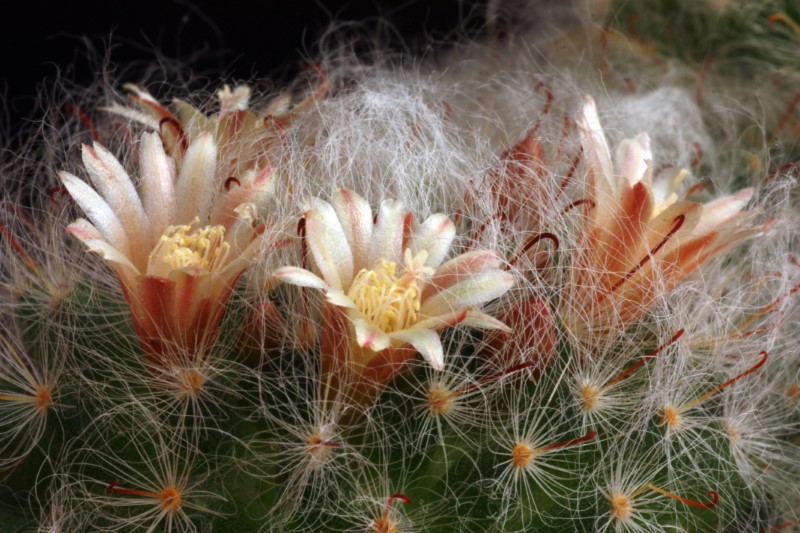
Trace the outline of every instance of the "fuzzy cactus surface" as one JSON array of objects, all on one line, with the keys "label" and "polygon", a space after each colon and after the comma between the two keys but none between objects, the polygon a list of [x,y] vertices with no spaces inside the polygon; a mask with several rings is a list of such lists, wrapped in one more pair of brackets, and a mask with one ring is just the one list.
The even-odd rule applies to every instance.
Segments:
[{"label": "fuzzy cactus surface", "polygon": [[0,229],[0,530],[12,532],[524,532],[800,532],[800,275],[798,170],[800,10],[794,1],[604,1],[498,7],[490,1],[481,38],[452,42],[422,62],[378,50],[365,62],[345,46],[329,49],[283,93],[261,91],[257,80],[209,89],[107,77],[66,100],[72,113],[50,112],[25,148],[2,166]]}]

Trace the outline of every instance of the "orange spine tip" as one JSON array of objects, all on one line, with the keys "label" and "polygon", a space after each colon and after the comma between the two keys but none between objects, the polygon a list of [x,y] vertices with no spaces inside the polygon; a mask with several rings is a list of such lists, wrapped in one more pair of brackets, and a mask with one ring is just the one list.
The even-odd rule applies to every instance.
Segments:
[{"label": "orange spine tip", "polygon": [[[165,126],[169,126],[174,129],[180,146],[181,152],[185,152],[188,148],[188,140],[184,129],[179,120],[172,116],[164,116],[159,123],[159,132],[163,143],[164,139],[164,130]],[[167,145],[166,141],[164,144]]]},{"label": "orange spine tip", "polygon": [[767,25],[771,27],[777,22],[779,21],[785,24],[790,28],[797,34],[800,35],[800,25],[799,25],[785,14],[781,12],[776,12],[769,17],[767,21]]},{"label": "orange spine tip", "polygon": [[241,187],[241,183],[236,177],[230,176],[232,177],[227,178],[224,183],[224,187],[226,191],[229,191],[230,189],[231,184],[235,183],[238,187]]},{"label": "orange spine tip", "polygon": [[660,494],[689,506],[704,509],[710,509],[716,506],[719,501],[719,496],[717,492],[711,490],[708,494],[712,497],[712,501],[707,503],[697,501],[686,498],[661,488],[651,483],[647,483],[644,487],[654,491]]}]

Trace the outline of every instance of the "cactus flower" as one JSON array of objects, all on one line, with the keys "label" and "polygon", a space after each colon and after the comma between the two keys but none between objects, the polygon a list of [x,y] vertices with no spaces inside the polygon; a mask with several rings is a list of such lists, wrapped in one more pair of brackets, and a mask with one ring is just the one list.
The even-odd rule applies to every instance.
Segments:
[{"label": "cactus flower", "polygon": [[[435,214],[413,229],[413,216],[405,211],[401,202],[390,199],[382,203],[375,224],[368,202],[350,190],[341,190],[333,194],[332,203],[317,199],[311,201],[305,215],[308,244],[319,274],[292,265],[275,271],[276,278],[290,284],[323,290],[329,304],[343,311],[346,319],[341,325],[350,341],[344,358],[360,374],[375,371],[372,379],[384,383],[395,373],[391,368],[408,360],[417,350],[435,369],[441,369],[444,363],[443,349],[437,331],[464,321],[476,326],[491,329],[507,329],[501,322],[478,310],[478,306],[505,293],[514,284],[512,275],[499,269],[500,259],[493,253],[485,251],[468,252],[444,262],[455,235],[454,223],[444,214]],[[335,320],[327,321],[322,328],[332,328]],[[414,349],[401,350],[409,345]]]},{"label": "cactus flower", "polygon": [[271,195],[270,168],[242,175],[238,186],[229,190],[217,180],[217,145],[210,134],[202,134],[187,148],[180,172],[176,175],[174,160],[166,154],[159,136],[154,133],[146,133],[141,137],[139,170],[141,182],[139,191],[122,165],[108,150],[97,144],[82,148],[83,162],[94,188],[81,179],[66,172],[59,173],[65,187],[87,216],[72,223],[67,230],[83,242],[89,250],[100,254],[116,272],[132,311],[135,327],[143,347],[149,356],[200,359],[216,337],[216,330],[234,285],[240,275],[259,254],[264,233],[258,218],[259,205]]},{"label": "cactus flower", "polygon": [[594,102],[587,98],[579,119],[582,146],[587,161],[588,201],[593,206],[586,220],[582,235],[583,249],[577,256],[560,310],[561,318],[575,336],[584,341],[595,341],[609,337],[639,320],[655,303],[660,296],[669,293],[679,282],[705,262],[753,232],[739,226],[747,214],[743,210],[753,196],[753,189],[749,188],[705,204],[679,199],[675,190],[688,172],[682,170],[669,181],[654,181],[649,137],[644,133],[622,142],[618,150],[616,170],[612,164],[610,152],[598,118]]}]

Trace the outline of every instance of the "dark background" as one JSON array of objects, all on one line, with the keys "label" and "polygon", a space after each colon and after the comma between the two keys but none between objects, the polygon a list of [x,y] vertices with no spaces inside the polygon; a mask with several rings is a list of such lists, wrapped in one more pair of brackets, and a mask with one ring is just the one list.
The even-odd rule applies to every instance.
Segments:
[{"label": "dark background", "polygon": [[467,0],[373,0],[369,2],[350,0],[266,0],[259,2],[224,0],[204,3],[181,0],[108,0],[74,1],[16,0],[13,12],[6,4],[0,26],[0,94],[5,110],[2,116],[11,135],[18,124],[38,116],[34,97],[44,80],[54,80],[60,73],[63,79],[78,86],[95,78],[109,49],[111,62],[119,68],[157,63],[160,56],[178,59],[194,71],[228,79],[248,79],[255,76],[272,78],[278,82],[289,80],[315,56],[315,43],[333,22],[355,21],[362,36],[374,32],[382,43],[407,53],[423,54],[428,40],[444,40],[463,28],[462,21],[469,17],[479,32],[482,2]]}]

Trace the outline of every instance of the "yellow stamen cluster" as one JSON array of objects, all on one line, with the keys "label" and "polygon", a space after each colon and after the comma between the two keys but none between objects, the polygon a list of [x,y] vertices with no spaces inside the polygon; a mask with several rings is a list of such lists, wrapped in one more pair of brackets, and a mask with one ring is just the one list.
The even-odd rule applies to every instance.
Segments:
[{"label": "yellow stamen cluster", "polygon": [[175,269],[192,267],[209,272],[217,270],[225,261],[230,245],[224,241],[225,228],[221,225],[205,226],[193,229],[194,225],[199,224],[199,218],[195,218],[191,225],[169,226],[162,236],[155,252],[161,251],[163,262]]},{"label": "yellow stamen cluster", "polygon": [[357,273],[347,295],[354,303],[363,319],[385,332],[390,333],[408,328],[417,322],[421,303],[420,272],[406,270],[402,278],[396,274],[397,263],[382,260],[374,270],[363,269]]}]

